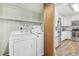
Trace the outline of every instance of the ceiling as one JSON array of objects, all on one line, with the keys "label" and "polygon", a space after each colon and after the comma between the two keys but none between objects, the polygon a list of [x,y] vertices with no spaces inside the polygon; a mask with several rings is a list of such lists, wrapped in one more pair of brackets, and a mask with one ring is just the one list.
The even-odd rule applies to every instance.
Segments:
[{"label": "ceiling", "polygon": [[6,3],[8,4],[20,7],[26,9],[30,10],[37,13],[41,13],[43,10],[43,4],[41,3]]},{"label": "ceiling", "polygon": [[79,13],[79,12],[75,12],[72,8],[72,6],[71,8],[72,3],[56,3],[55,6],[56,4],[56,8],[59,14],[63,16],[67,16],[72,15],[78,13]]}]

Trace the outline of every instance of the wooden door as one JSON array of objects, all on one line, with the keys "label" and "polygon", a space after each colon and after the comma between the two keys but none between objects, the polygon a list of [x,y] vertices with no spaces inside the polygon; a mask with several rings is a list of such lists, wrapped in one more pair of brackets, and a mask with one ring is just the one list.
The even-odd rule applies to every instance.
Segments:
[{"label": "wooden door", "polygon": [[54,50],[53,37],[54,39],[53,35],[54,37],[53,33],[54,35],[53,29],[54,31],[54,22],[53,24],[54,20],[54,4],[47,3],[45,4],[44,5],[44,55],[46,56],[50,56],[54,55]]}]

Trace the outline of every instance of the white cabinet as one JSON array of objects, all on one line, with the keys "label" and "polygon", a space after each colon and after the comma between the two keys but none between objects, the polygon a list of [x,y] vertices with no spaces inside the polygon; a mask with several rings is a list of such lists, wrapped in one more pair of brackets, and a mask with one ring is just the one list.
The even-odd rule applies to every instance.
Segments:
[{"label": "white cabinet", "polygon": [[[71,39],[71,31],[62,31],[61,37],[61,41],[62,41],[66,39]],[[72,24],[72,19],[69,17],[65,17],[62,21],[62,26],[71,26]]]},{"label": "white cabinet", "polygon": [[0,18],[6,20],[14,20],[18,21],[16,20],[23,21],[35,22],[38,23],[36,22],[41,23],[43,22],[39,20],[41,19],[41,15],[40,17],[41,13],[40,15],[38,13],[34,13],[34,12],[28,9],[25,9],[19,6],[18,7],[18,3],[17,5],[15,4],[0,4]]},{"label": "white cabinet", "polygon": [[66,19],[64,19],[62,23],[62,26],[67,26],[69,24],[67,22],[69,21]]},{"label": "white cabinet", "polygon": [[66,20],[65,18],[61,20],[62,27],[63,26],[67,26],[67,18]]},{"label": "white cabinet", "polygon": [[71,26],[72,24],[72,19],[69,17],[63,17],[65,18],[61,20],[62,26]]},{"label": "white cabinet", "polygon": [[21,17],[21,12],[20,8],[15,6],[9,5],[4,4],[3,6],[2,4],[2,16],[3,18],[12,19],[20,19]]},{"label": "white cabinet", "polygon": [[62,41],[66,39],[71,39],[71,32],[69,31],[63,31],[61,35],[61,41]]},{"label": "white cabinet", "polygon": [[43,34],[41,34],[37,36],[37,56],[42,56],[44,53],[44,38]]},{"label": "white cabinet", "polygon": [[34,39],[30,39],[32,40],[27,40],[18,42],[14,44],[14,56],[35,56],[36,54],[36,40]]}]

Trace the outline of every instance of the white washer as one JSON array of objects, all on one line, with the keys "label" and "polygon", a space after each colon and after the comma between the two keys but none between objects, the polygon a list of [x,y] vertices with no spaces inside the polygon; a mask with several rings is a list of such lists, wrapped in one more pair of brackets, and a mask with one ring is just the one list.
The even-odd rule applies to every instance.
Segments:
[{"label": "white washer", "polygon": [[40,25],[36,25],[32,27],[32,31],[31,31],[36,37],[36,54],[37,56],[41,56],[44,55],[44,32],[42,32],[42,29]]}]

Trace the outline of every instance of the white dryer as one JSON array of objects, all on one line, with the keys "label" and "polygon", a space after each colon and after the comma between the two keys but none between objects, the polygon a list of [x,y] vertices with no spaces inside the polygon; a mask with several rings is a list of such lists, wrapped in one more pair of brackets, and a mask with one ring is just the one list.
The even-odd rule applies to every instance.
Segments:
[{"label": "white dryer", "polygon": [[36,36],[32,34],[28,33],[23,33],[16,31],[14,32],[12,32],[12,33],[9,40],[9,52],[10,56],[36,56],[36,39],[35,38]]}]

